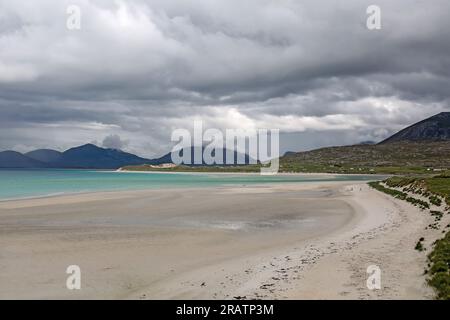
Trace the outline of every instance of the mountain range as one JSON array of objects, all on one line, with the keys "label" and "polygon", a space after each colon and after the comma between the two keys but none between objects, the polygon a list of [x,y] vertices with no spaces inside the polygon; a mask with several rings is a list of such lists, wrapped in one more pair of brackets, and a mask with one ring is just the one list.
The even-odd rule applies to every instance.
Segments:
[{"label": "mountain range", "polygon": [[[153,165],[159,165],[165,163],[172,163],[171,153],[167,153],[161,157],[153,159],[146,159],[117,149],[103,148],[97,146],[93,144],[86,144],[81,146],[75,147],[62,152],[50,149],[38,149],[24,154],[14,151],[6,151],[0,152],[0,168],[52,168],[95,169],[117,169],[124,166],[148,164]],[[234,151],[234,160],[240,157],[245,159],[245,164],[251,163],[248,155],[239,153]],[[194,159],[195,148],[196,149],[201,147],[184,148],[182,152],[191,152],[191,159]],[[226,159],[226,149],[220,149],[223,154],[223,159]],[[203,160],[201,165],[207,165]]]},{"label": "mountain range", "polygon": [[63,152],[49,149],[42,149],[36,150],[23,154],[13,151],[8,151],[0,152],[0,167],[5,168],[68,168],[91,169],[116,169],[122,166],[131,164],[136,165],[153,162],[151,160],[139,157],[135,155],[114,149],[107,149],[96,146],[92,144],[86,144],[78,147],[71,148]]},{"label": "mountain range", "polygon": [[[447,161],[449,148],[446,143],[450,141],[450,112],[442,112],[408,127],[402,130],[378,144],[366,142],[353,146],[334,147],[324,148],[306,152],[288,152],[281,158],[283,163],[305,163],[329,165],[340,165],[345,164],[349,165],[361,163],[381,163],[385,165],[392,165],[413,164],[419,161],[420,165],[428,163],[433,159],[437,161]],[[153,159],[147,159],[116,149],[102,148],[92,144],[86,144],[61,152],[49,149],[40,149],[23,154],[13,151],[6,151],[0,152],[0,168],[68,168],[91,169],[115,169],[125,166],[133,166],[146,164],[155,165],[172,162],[170,152],[159,158]],[[245,164],[250,163],[250,156],[234,152],[234,159],[245,158]],[[183,150],[183,152],[191,152],[191,160],[197,147],[192,147]],[[224,160],[226,153],[226,149],[222,149]],[[207,165],[203,161],[201,165]]]}]

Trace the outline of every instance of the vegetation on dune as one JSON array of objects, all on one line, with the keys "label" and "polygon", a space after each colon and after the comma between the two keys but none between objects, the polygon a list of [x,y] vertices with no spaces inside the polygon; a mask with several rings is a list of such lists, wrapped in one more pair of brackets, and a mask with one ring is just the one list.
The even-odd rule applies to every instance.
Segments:
[{"label": "vegetation on dune", "polygon": [[430,277],[428,281],[429,284],[436,289],[438,299],[450,300],[450,236],[450,232],[447,232],[446,236],[442,239],[437,241],[432,252],[430,253],[428,257],[431,263],[431,267],[429,271]]},{"label": "vegetation on dune", "polygon": [[444,214],[443,212],[434,210],[432,210],[430,211],[431,215],[435,217],[435,221],[440,221],[442,218]]},{"label": "vegetation on dune", "polygon": [[430,207],[429,203],[425,201],[413,197],[409,197],[407,193],[394,189],[388,188],[384,186],[378,181],[374,182],[370,182],[369,185],[373,188],[377,190],[390,195],[396,198],[407,201],[414,205],[419,207],[422,209],[429,209]]},{"label": "vegetation on dune", "polygon": [[429,197],[431,204],[432,204],[436,206],[441,206],[442,202],[442,200],[438,197],[434,195],[432,195]]},{"label": "vegetation on dune", "polygon": [[[411,193],[420,195],[429,199],[431,204],[441,208],[442,202],[441,198],[446,199],[447,206],[450,203],[450,174],[446,172],[442,174],[432,177],[393,177],[381,182],[370,182],[369,185],[380,191],[400,199],[405,200],[417,205],[423,209],[427,209],[431,207],[428,202],[408,196]],[[428,256],[430,262],[429,269],[424,271],[428,276],[427,282],[436,290],[437,299],[450,300],[450,232],[447,232],[444,238],[436,241],[432,251]],[[438,210],[430,210],[429,213],[435,218],[434,223],[429,224],[427,228],[439,230],[439,223],[445,213]],[[416,244],[414,249],[421,252],[425,250],[423,243],[424,239],[423,236]],[[446,228],[450,227],[448,224]]]},{"label": "vegetation on dune", "polygon": [[424,248],[422,243],[423,242],[419,240],[416,245],[415,248],[415,250],[422,251],[424,250]]},{"label": "vegetation on dune", "polygon": [[416,182],[417,178],[396,177],[392,177],[386,180],[385,181],[386,185],[387,185],[390,187],[405,187],[410,185]]},{"label": "vegetation on dune", "polygon": [[432,178],[426,179],[425,180],[428,190],[444,198],[448,206],[449,204],[450,206],[450,175],[447,173]]},{"label": "vegetation on dune", "polygon": [[425,201],[418,199],[417,199],[413,197],[408,197],[407,196],[406,201],[409,202],[415,206],[417,206],[421,208],[422,209],[429,209],[430,207],[429,203]]},{"label": "vegetation on dune", "polygon": [[406,200],[407,198],[407,194],[404,192],[399,191],[397,190],[384,187],[379,181],[374,181],[376,182],[369,182],[369,185],[373,188],[377,190],[390,195],[394,197],[402,200]]},{"label": "vegetation on dune", "polygon": [[450,176],[446,173],[440,175],[429,177],[392,177],[384,181],[387,186],[394,188],[402,188],[406,192],[411,192],[419,195],[429,199],[430,203],[437,206],[442,206],[442,198],[446,200],[447,205],[450,205]]}]

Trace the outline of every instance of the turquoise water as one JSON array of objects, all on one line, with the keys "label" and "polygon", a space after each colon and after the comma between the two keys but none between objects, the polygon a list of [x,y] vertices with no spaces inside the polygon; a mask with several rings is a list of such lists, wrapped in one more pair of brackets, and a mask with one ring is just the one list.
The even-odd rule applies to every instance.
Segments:
[{"label": "turquoise water", "polygon": [[128,173],[109,171],[81,170],[0,170],[0,200],[33,197],[62,194],[99,191],[130,190],[161,188],[200,187],[208,187],[232,185],[242,185],[272,183],[293,182],[303,183],[314,181],[333,181],[372,180],[374,176],[354,175],[324,176],[316,175],[301,176],[287,175],[264,176],[256,175],[195,174],[171,173]]}]

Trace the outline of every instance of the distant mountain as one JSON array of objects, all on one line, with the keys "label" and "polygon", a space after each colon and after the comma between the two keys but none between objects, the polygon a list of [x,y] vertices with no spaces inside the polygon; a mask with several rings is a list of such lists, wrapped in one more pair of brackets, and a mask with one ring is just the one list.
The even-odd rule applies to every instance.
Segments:
[{"label": "distant mountain", "polygon": [[153,161],[148,159],[142,158],[135,155],[114,149],[107,149],[96,146],[92,144],[88,144],[69,149],[63,153],[49,149],[40,149],[23,154],[13,151],[8,151],[0,152],[0,168],[67,168],[90,169],[117,169],[123,166],[130,165],[137,165],[149,163],[153,163]]},{"label": "distant mountain", "polygon": [[62,155],[62,153],[58,151],[49,149],[39,149],[23,154],[26,156],[35,160],[37,160],[46,163],[53,163],[59,161]]},{"label": "distant mountain", "polygon": [[286,152],[285,152],[283,156],[291,156],[296,154],[298,152],[292,151],[288,151]]},{"label": "distant mountain", "polygon": [[[172,163],[171,154],[170,152],[159,158],[151,159],[142,158],[130,153],[115,149],[102,148],[91,144],[87,144],[69,149],[62,153],[51,149],[39,149],[23,154],[12,151],[5,151],[0,153],[0,168],[66,168],[89,169],[116,169],[126,166],[133,166],[146,164],[157,165],[165,163]],[[238,157],[243,157],[246,164],[250,163],[250,158],[248,155],[234,152],[234,158],[233,165]],[[190,152],[192,161],[193,161],[196,148],[187,148],[182,152]],[[226,158],[226,149],[221,149],[224,161]],[[207,165],[203,160],[201,165]]]},{"label": "distant mountain", "polygon": [[396,142],[407,141],[419,142],[424,141],[443,141],[450,140],[450,112],[443,112],[438,114],[414,124],[402,130],[390,137],[379,143],[384,144]]},{"label": "distant mountain", "polygon": [[[202,156],[205,148],[204,146],[202,147],[192,147],[186,148],[181,151],[181,156],[186,152],[190,152],[191,156],[191,163],[185,165],[207,165],[202,157],[202,164],[194,164],[194,155],[196,150],[201,151]],[[234,150],[233,155],[233,165],[237,164],[238,159],[244,159],[244,163],[238,163],[241,164],[250,164],[250,157],[248,154],[240,153]],[[171,152],[170,152],[159,158],[153,159],[151,164],[173,163],[172,161]],[[222,154],[224,165],[226,165],[227,155],[227,149],[218,149]],[[214,151],[212,155],[214,157]]]},{"label": "distant mountain", "polygon": [[0,153],[0,168],[43,168],[47,167],[47,164],[37,160],[28,157],[18,152],[12,151],[4,151]]},{"label": "distant mountain", "polygon": [[372,145],[376,144],[376,142],[369,140],[367,141],[363,141],[358,144],[360,145]]},{"label": "distant mountain", "polygon": [[86,144],[81,146],[72,148],[62,153],[60,157],[57,161],[48,163],[50,166],[56,168],[71,168],[94,169],[116,169],[126,165],[138,165],[152,162],[151,160],[139,157],[135,155],[116,149],[107,149],[96,146],[92,144]]}]

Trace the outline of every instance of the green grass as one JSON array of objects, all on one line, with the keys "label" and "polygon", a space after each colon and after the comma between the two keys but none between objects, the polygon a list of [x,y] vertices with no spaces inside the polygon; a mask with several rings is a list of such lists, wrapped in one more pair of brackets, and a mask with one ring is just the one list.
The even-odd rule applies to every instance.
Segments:
[{"label": "green grass", "polygon": [[398,177],[392,177],[386,180],[385,181],[386,185],[387,185],[390,187],[404,187],[410,185],[416,181],[417,180],[416,178]]},{"label": "green grass", "polygon": [[450,157],[444,155],[450,154],[450,142],[446,141],[442,142],[428,142],[424,143],[402,142],[377,145],[360,145],[333,147],[323,148],[305,152],[289,153],[280,159],[280,164],[285,168],[296,172],[299,171],[313,169],[322,172],[345,173],[354,173],[358,172],[371,173],[396,174],[433,174],[436,170],[440,170],[450,168]]},{"label": "green grass", "polygon": [[436,195],[433,195],[429,196],[430,201],[433,205],[437,206],[441,206],[442,202],[442,200],[438,197]]},{"label": "green grass", "polygon": [[418,199],[417,199],[413,197],[407,197],[406,200],[408,202],[414,205],[414,206],[418,206],[420,208],[424,210],[425,209],[429,209],[430,207],[429,203],[425,201]]},{"label": "green grass", "polygon": [[374,181],[376,182],[369,182],[369,185],[373,188],[377,190],[390,195],[396,198],[407,201],[408,202],[423,209],[429,209],[430,207],[429,203],[425,201],[411,197],[409,197],[407,193],[393,189],[384,187],[379,181]]},{"label": "green grass", "polygon": [[450,205],[450,177],[448,174],[439,175],[430,177],[392,177],[384,181],[390,187],[404,188],[404,191],[412,192],[423,196],[428,198],[432,204],[438,206],[442,206],[442,201],[441,197],[444,198],[447,204]]},{"label": "green grass", "polygon": [[450,267],[450,232],[448,232],[443,239],[437,241],[432,252],[430,253],[428,257],[431,263],[431,267],[429,271],[430,277],[428,283],[436,289],[438,299],[446,300],[450,300],[450,275],[449,271]]},{"label": "green grass", "polygon": [[431,178],[425,180],[427,188],[432,192],[444,198],[447,204],[450,205],[450,177],[446,177],[439,176]]},{"label": "green grass", "polygon": [[394,197],[402,200],[406,200],[407,198],[407,194],[404,192],[402,192],[397,190],[384,187],[379,181],[374,181],[376,182],[369,182],[368,184],[373,188],[379,191],[390,195]]}]

